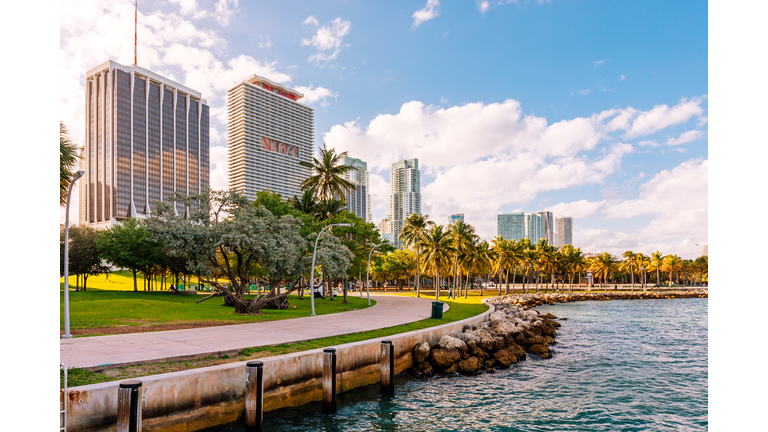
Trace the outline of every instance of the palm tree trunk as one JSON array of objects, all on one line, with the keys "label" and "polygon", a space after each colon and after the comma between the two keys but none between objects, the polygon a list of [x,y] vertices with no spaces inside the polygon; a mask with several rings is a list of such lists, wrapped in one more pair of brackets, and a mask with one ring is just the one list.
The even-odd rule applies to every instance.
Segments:
[{"label": "palm tree trunk", "polygon": [[513,295],[515,291],[514,288],[516,276],[516,264],[513,264],[513,269],[512,290]]},{"label": "palm tree trunk", "polygon": [[417,297],[420,297],[420,248],[417,248],[417,271],[416,278],[415,282],[416,286]]},{"label": "palm tree trunk", "polygon": [[439,269],[437,264],[437,260],[435,260],[435,267],[436,277],[435,282],[436,280],[435,289],[436,289],[435,294],[435,300],[439,300],[440,284],[440,276]]}]

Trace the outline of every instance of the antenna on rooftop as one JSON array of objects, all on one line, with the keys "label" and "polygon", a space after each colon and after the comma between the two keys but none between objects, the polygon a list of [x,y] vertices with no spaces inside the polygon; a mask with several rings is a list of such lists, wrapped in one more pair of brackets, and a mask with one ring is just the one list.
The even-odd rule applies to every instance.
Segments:
[{"label": "antenna on rooftop", "polygon": [[137,64],[137,8],[137,0],[135,0],[135,35],[134,56],[134,62],[136,66]]}]

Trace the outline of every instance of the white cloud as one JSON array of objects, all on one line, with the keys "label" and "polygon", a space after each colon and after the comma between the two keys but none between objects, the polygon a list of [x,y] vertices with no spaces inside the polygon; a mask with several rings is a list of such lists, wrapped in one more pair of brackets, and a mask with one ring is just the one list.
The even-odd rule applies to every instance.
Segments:
[{"label": "white cloud", "polygon": [[438,16],[438,12],[437,8],[439,5],[439,0],[428,0],[424,8],[420,10],[415,11],[412,16],[414,20],[413,24],[413,28],[417,27],[423,23],[434,18]]},{"label": "white cloud", "polygon": [[381,175],[373,173],[369,173],[369,189],[371,197],[372,211],[379,210],[385,210],[384,213],[388,210],[388,203],[391,190],[390,186],[387,180]]},{"label": "white cloud", "polygon": [[578,94],[582,96],[585,96],[592,92],[592,89],[585,89],[578,92]]},{"label": "white cloud", "polygon": [[239,0],[218,0],[215,6],[215,16],[218,23],[223,26],[228,26],[231,18],[234,14],[238,12],[237,8],[238,6]]},{"label": "white cloud", "polygon": [[601,60],[595,61],[593,63],[595,67],[596,68],[604,64],[610,60],[606,59],[605,60]]},{"label": "white cloud", "polygon": [[570,216],[576,219],[588,217],[597,212],[608,200],[596,201],[588,201],[582,198],[582,200],[566,203],[560,203],[544,209],[552,212],[557,216]]},{"label": "white cloud", "polygon": [[272,42],[268,36],[265,36],[259,35],[259,39],[258,46],[261,48],[266,48],[268,49],[272,47]]},{"label": "white cloud", "polygon": [[638,114],[633,121],[631,128],[626,132],[627,139],[650,134],[658,131],[670,126],[688,121],[693,116],[701,117],[705,109],[701,106],[707,95],[700,97],[695,97],[688,100],[682,97],[679,103],[671,108],[666,104],[654,106],[651,110]]},{"label": "white cloud", "polygon": [[226,146],[210,146],[210,161],[211,165],[210,180],[211,189],[216,190],[224,190],[228,189],[228,164],[227,160],[228,152]]},{"label": "white cloud", "polygon": [[[490,6],[499,6],[508,4],[513,3],[519,6],[521,0],[496,0],[492,1],[488,0],[476,0],[476,4],[478,5],[478,9],[480,13],[484,13],[492,7]],[[527,3],[533,1],[539,4],[541,4],[551,1],[549,0],[526,0]]]},{"label": "white cloud", "polygon": [[660,144],[652,140],[643,140],[639,142],[638,141],[638,145],[642,147],[648,146],[653,147],[658,147],[661,145]]},{"label": "white cloud", "polygon": [[620,74],[620,81],[622,81],[626,79],[627,78],[626,75],[622,74],[621,76]]},{"label": "white cloud", "polygon": [[170,0],[171,2],[180,5],[180,12],[184,15],[194,15],[198,13],[198,5],[196,0]]},{"label": "white cloud", "polygon": [[308,25],[319,26],[319,22],[318,21],[314,16],[310,15],[304,22],[301,23],[304,25]]},{"label": "white cloud", "polygon": [[320,86],[316,87],[311,84],[308,86],[296,86],[293,88],[303,94],[305,96],[298,101],[309,106],[319,101],[321,106],[325,108],[329,105],[328,98],[334,98],[338,97],[338,94],[326,88]]},{"label": "white cloud", "polygon": [[669,138],[665,144],[669,146],[674,146],[698,140],[703,138],[707,135],[703,132],[698,130],[691,130],[681,134],[679,137],[675,138],[673,137]]},{"label": "white cloud", "polygon": [[485,0],[479,1],[481,0],[478,0],[478,8],[481,13],[485,13],[490,7],[490,5],[489,1]]},{"label": "white cloud", "polygon": [[[319,52],[308,57],[308,61],[318,63],[327,62],[336,58],[340,51],[343,39],[351,30],[351,22],[342,19],[338,16],[336,19],[319,27],[312,39],[301,39],[301,46],[312,46],[318,49]],[[329,54],[325,51],[333,51]],[[307,23],[308,19],[303,23]]]}]

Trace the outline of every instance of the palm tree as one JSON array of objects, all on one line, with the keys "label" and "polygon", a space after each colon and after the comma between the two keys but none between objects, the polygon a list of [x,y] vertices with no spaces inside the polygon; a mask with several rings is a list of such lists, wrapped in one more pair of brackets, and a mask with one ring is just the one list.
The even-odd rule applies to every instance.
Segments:
[{"label": "palm tree", "polygon": [[[664,258],[662,267],[669,272],[670,287],[673,283],[673,272],[678,272],[682,267],[682,260],[676,255],[669,255]],[[678,277],[678,283],[679,281],[679,275]]]},{"label": "palm tree", "polygon": [[81,150],[71,139],[63,122],[60,122],[60,204],[64,204],[67,198],[68,190],[74,174],[80,165],[80,161],[83,156]]},{"label": "palm tree", "polygon": [[333,198],[325,199],[321,200],[315,207],[315,215],[319,221],[323,221],[328,219],[335,215],[340,213],[346,209],[344,201],[336,199],[332,197]]},{"label": "palm tree", "polygon": [[413,213],[406,218],[402,229],[399,236],[405,247],[415,248],[417,256],[416,278],[415,282],[417,294],[417,297],[420,297],[420,256],[422,240],[424,239],[428,229],[434,226],[434,222],[429,220],[429,216]]},{"label": "palm tree", "polygon": [[631,277],[631,283],[632,291],[634,291],[634,270],[636,254],[633,252],[628,250],[623,253],[622,256],[625,259],[622,261],[621,268],[622,270],[626,269],[629,273]]},{"label": "palm tree", "polygon": [[440,283],[440,273],[439,269],[441,264],[449,262],[451,255],[454,251],[451,237],[444,230],[442,225],[436,225],[427,231],[425,236],[420,243],[425,253],[424,257],[425,261],[433,263],[435,274],[435,299],[439,301]]},{"label": "palm tree", "polygon": [[[480,239],[477,235],[473,241],[473,245],[469,249],[469,253],[466,257],[465,267],[467,271],[468,279],[469,279],[470,272],[473,276],[470,280],[470,288],[474,288],[473,287],[474,276],[485,274],[489,263],[488,256],[488,243],[480,240]],[[467,289],[465,288],[464,293],[464,297],[467,298]],[[481,296],[482,294],[482,284],[481,286]]]},{"label": "palm tree", "polygon": [[310,215],[314,215],[317,211],[317,203],[311,190],[305,190],[300,199],[296,196],[293,197],[291,203],[294,208],[299,211],[305,214]]},{"label": "palm tree", "polygon": [[[475,268],[478,274],[482,274],[486,275],[486,281],[490,280],[490,275],[492,272],[492,260],[490,246],[487,241],[482,241],[475,248]],[[480,288],[480,294],[482,297],[483,286],[481,281]]]},{"label": "palm tree", "polygon": [[657,286],[659,287],[661,286],[660,277],[660,269],[662,268],[665,257],[662,253],[657,250],[651,254],[651,268],[655,270],[657,278],[656,281]]},{"label": "palm tree", "polygon": [[651,264],[650,258],[644,254],[640,252],[635,255],[635,263],[639,272],[640,272],[642,279],[641,284],[641,288],[645,289],[647,284],[647,270]]},{"label": "palm tree", "polygon": [[451,239],[454,250],[454,267],[453,271],[454,289],[458,289],[458,272],[459,256],[468,253],[475,240],[478,236],[475,233],[474,227],[462,221],[457,221],[456,223],[449,225],[447,232]]},{"label": "palm tree", "polygon": [[491,251],[494,263],[494,267],[498,272],[498,295],[501,295],[502,273],[504,269],[507,256],[508,241],[498,234],[492,241]]},{"label": "palm tree", "polygon": [[699,284],[703,286],[703,277],[705,273],[708,273],[708,256],[704,255],[698,258],[694,261],[696,268],[699,272]]},{"label": "palm tree", "polygon": [[313,174],[301,183],[302,190],[310,190],[320,201],[336,198],[346,203],[345,193],[356,187],[350,182],[344,178],[344,174],[353,169],[353,166],[343,165],[343,157],[347,156],[347,151],[343,152],[337,155],[334,149],[326,149],[325,143],[323,148],[320,152],[320,160],[313,157],[313,162],[300,161],[299,164],[304,167],[311,169]]},{"label": "palm tree", "polygon": [[604,252],[596,257],[593,263],[596,267],[598,274],[602,273],[603,279],[603,287],[607,292],[607,287],[606,283],[607,277],[610,273],[614,272],[616,268],[617,261],[612,255],[607,252]]}]

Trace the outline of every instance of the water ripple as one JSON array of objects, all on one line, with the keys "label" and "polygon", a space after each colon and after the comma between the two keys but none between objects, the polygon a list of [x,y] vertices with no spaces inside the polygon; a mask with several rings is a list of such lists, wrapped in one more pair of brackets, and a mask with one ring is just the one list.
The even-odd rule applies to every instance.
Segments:
[{"label": "water ripple", "polygon": [[[506,370],[474,377],[440,376],[425,378],[397,377],[394,398],[381,398],[376,385],[339,394],[339,411],[334,415],[321,415],[319,403],[266,413],[264,429],[272,431],[566,431],[700,431],[708,428],[708,346],[707,299],[669,299],[671,300],[597,301],[542,306],[538,310],[567,318],[559,330],[553,358],[549,360],[528,359]],[[208,430],[211,432],[244,431],[243,424],[232,424]]]}]

